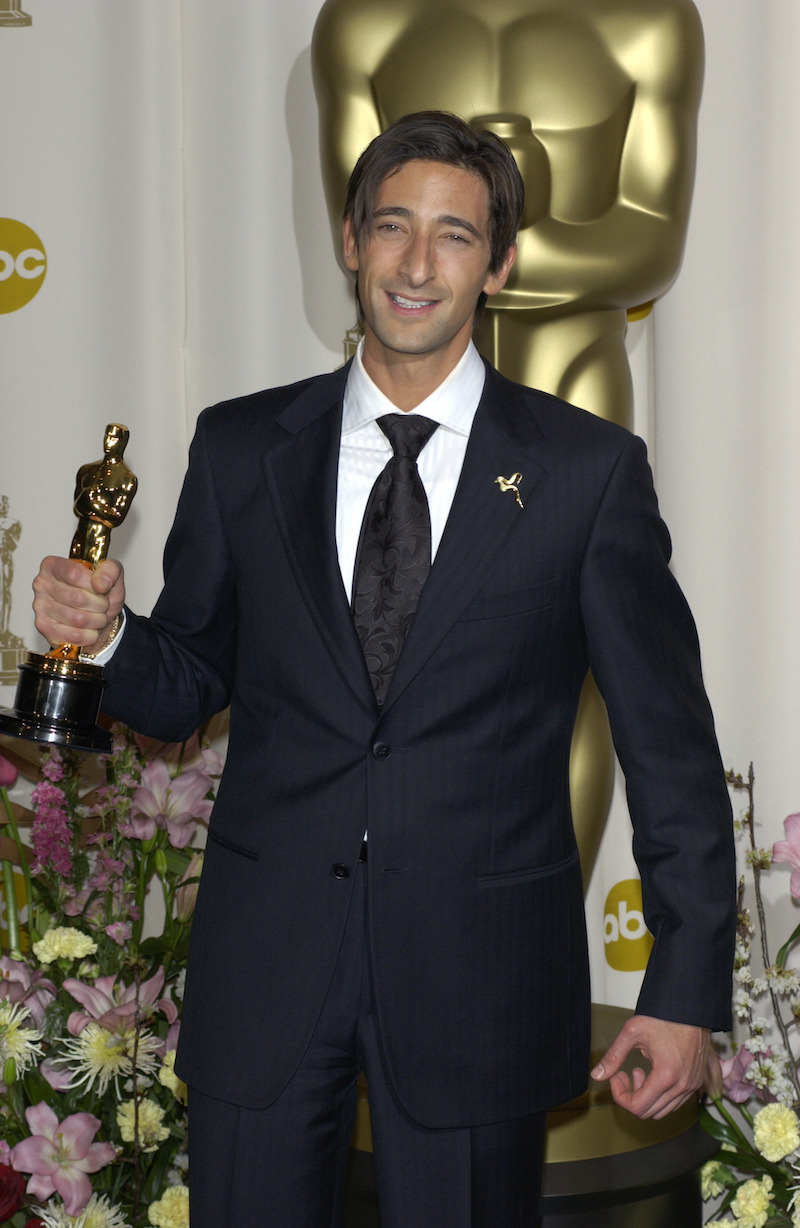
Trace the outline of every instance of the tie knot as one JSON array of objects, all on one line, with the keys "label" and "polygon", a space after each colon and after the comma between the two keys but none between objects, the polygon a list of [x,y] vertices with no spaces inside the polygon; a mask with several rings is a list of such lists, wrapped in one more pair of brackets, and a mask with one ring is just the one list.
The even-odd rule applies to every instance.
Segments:
[{"label": "tie knot", "polygon": [[399,413],[385,415],[377,419],[377,423],[389,441],[396,457],[406,457],[414,461],[437,428],[439,424],[421,415]]}]

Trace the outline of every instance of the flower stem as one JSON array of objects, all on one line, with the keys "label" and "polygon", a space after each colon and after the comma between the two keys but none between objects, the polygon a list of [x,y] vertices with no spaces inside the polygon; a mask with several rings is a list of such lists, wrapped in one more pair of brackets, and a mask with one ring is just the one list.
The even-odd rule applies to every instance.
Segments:
[{"label": "flower stem", "polygon": [[2,787],[0,791],[3,800],[8,831],[17,849],[20,866],[24,877],[25,883],[28,912],[28,930],[31,945],[34,939],[34,933],[36,929],[34,912],[35,906],[31,875],[25,848],[21,839],[11,803],[6,789]]},{"label": "flower stem", "polygon": [[13,870],[13,864],[7,860],[2,861],[3,886],[6,906],[6,921],[9,947],[11,958],[19,961],[23,959],[19,943],[19,927]]},{"label": "flower stem", "polygon": [[[746,789],[748,799],[747,822],[751,849],[755,857],[752,865],[762,958],[765,975],[772,966],[768,948],[766,914],[761,889],[761,869],[758,858],[755,836],[754,785],[755,780],[752,762],[750,763],[746,785],[738,786]],[[768,986],[774,1017],[780,1031],[788,1058],[786,1065],[793,1085],[796,1104],[800,1104],[800,1086],[797,1069],[791,1057],[792,1050],[787,1026],[782,1016],[781,1007],[777,994],[771,985]]]}]

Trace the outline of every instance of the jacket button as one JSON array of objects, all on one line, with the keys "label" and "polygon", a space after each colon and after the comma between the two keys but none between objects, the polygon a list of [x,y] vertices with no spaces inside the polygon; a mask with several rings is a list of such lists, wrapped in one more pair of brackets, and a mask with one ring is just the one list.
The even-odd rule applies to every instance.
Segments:
[{"label": "jacket button", "polygon": [[376,742],[372,748],[372,753],[375,758],[381,760],[387,759],[392,753],[390,746],[383,742]]},{"label": "jacket button", "polygon": [[350,873],[348,867],[340,863],[335,863],[331,868],[331,874],[337,879],[345,879],[349,877]]}]

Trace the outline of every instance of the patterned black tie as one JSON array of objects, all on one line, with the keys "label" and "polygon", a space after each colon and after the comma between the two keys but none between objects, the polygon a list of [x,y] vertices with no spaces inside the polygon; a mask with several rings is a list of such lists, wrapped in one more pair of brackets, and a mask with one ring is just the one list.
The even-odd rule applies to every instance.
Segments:
[{"label": "patterned black tie", "polygon": [[378,703],[382,705],[431,565],[431,536],[429,507],[417,466],[417,456],[439,425],[423,416],[398,413],[378,418],[378,424],[392,445],[393,455],[377,479],[367,502],[356,556],[352,601],[353,615]]}]

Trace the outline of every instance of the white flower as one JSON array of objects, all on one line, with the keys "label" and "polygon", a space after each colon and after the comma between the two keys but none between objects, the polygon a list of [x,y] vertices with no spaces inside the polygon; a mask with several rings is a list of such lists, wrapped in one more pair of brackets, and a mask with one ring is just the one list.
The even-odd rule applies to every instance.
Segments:
[{"label": "white flower", "polygon": [[117,1113],[117,1124],[120,1129],[122,1139],[127,1142],[137,1141],[144,1152],[153,1152],[157,1150],[158,1143],[169,1137],[169,1129],[163,1125],[164,1109],[153,1100],[144,1099],[137,1102],[129,1101],[119,1106]]},{"label": "white flower", "polygon": [[130,1228],[129,1222],[120,1210],[101,1195],[93,1195],[84,1209],[77,1217],[68,1215],[61,1204],[51,1200],[45,1208],[39,1207],[35,1208],[35,1213],[42,1221],[46,1228]]},{"label": "white flower", "polygon": [[57,1060],[58,1064],[66,1067],[71,1076],[70,1089],[85,1085],[87,1091],[97,1085],[98,1094],[104,1095],[112,1079],[117,1083],[120,1078],[126,1078],[133,1074],[133,1054],[135,1046],[137,1072],[147,1076],[155,1073],[161,1041],[146,1030],[139,1033],[138,1040],[133,1030],[122,1034],[109,1032],[95,1022],[89,1022],[78,1037],[71,1038],[63,1044],[63,1053]]},{"label": "white flower", "polygon": [[765,975],[769,988],[780,995],[787,996],[796,992],[798,985],[798,976],[796,971],[792,969],[780,968],[774,965],[766,970]]},{"label": "white flower", "polygon": [[173,1049],[168,1051],[164,1056],[163,1064],[158,1074],[159,1082],[170,1090],[178,1101],[185,1106],[188,1102],[188,1092],[186,1084],[177,1076],[174,1070],[174,1065],[177,1051]]},{"label": "white flower", "polygon": [[148,1209],[150,1224],[157,1228],[189,1228],[189,1190],[184,1184],[165,1189],[161,1199],[151,1204]]},{"label": "white flower", "polygon": [[725,1188],[724,1183],[719,1179],[730,1175],[729,1170],[716,1160],[711,1160],[704,1164],[701,1170],[701,1193],[703,1201],[719,1196]]},{"label": "white flower", "polygon": [[21,1026],[24,1020],[30,1017],[30,1010],[22,1004],[13,1004],[6,998],[1,998],[0,1003],[0,1075],[7,1060],[13,1058],[18,1076],[35,1065],[43,1058],[43,1051],[40,1044],[42,1037],[38,1030]]},{"label": "white flower", "polygon": [[800,1130],[796,1114],[786,1106],[779,1104],[769,1104],[756,1113],[753,1124],[753,1135],[756,1148],[769,1162],[778,1162],[800,1147]]},{"label": "white flower", "polygon": [[33,951],[40,963],[46,966],[60,958],[77,959],[95,953],[97,949],[96,943],[87,935],[72,927],[57,927],[48,930],[39,941],[34,944]]},{"label": "white flower", "polygon": [[759,1181],[752,1179],[744,1182],[739,1188],[730,1208],[736,1217],[737,1228],[763,1228],[767,1221],[772,1195],[773,1179],[769,1176],[765,1176]]}]

